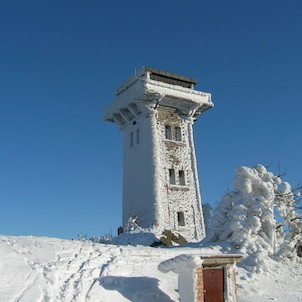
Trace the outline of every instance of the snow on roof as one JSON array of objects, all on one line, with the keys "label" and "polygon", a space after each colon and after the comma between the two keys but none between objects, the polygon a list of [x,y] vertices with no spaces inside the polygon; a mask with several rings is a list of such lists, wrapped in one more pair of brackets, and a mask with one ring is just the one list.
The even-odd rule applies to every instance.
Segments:
[{"label": "snow on roof", "polygon": [[197,268],[202,266],[203,261],[200,256],[194,255],[183,254],[177,256],[173,258],[162,262],[158,265],[158,269],[162,272],[166,273],[170,271],[172,271],[176,273],[178,273],[185,270]]},{"label": "snow on roof", "polygon": [[243,256],[239,254],[210,254],[206,255],[182,254],[173,258],[160,263],[158,269],[163,272],[167,272],[172,271],[178,273],[184,270],[192,269],[203,266],[216,266],[235,263],[236,262],[240,262]]}]

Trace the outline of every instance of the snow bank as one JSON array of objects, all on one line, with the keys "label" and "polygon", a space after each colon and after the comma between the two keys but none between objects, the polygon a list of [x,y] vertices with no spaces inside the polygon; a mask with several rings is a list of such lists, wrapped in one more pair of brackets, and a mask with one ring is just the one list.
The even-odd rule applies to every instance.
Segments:
[{"label": "snow bank", "polygon": [[165,261],[159,264],[158,269],[163,272],[166,273],[171,271],[177,274],[179,274],[178,279],[178,288],[180,295],[180,301],[196,301],[195,296],[196,298],[196,273],[194,269],[198,267],[201,267],[203,262],[200,256],[198,256],[183,254],[171,259]]},{"label": "snow bank", "polygon": [[150,246],[156,242],[159,242],[160,234],[159,235],[146,229],[146,230],[142,229],[142,230],[136,232],[134,231],[129,232],[125,232],[116,237],[113,238],[113,243],[119,245],[146,246]]},{"label": "snow bank", "polygon": [[[208,248],[190,247],[157,248],[122,246],[99,244],[87,241],[65,240],[49,238],[0,236],[0,301],[11,302],[19,301],[23,302],[44,301],[55,302],[59,301],[64,302],[93,302],[97,301],[108,302],[143,302],[179,302],[178,281],[178,275],[172,272],[164,273],[157,268],[159,264],[171,258],[175,258],[174,264],[167,262],[163,271],[169,268],[176,269],[181,264],[195,263],[196,255],[207,255],[216,254],[223,248],[219,245]],[[238,279],[238,302],[250,302],[255,301],[268,302],[273,300],[285,302],[302,301],[301,281],[302,277],[302,266],[297,263],[289,265],[272,261],[270,265],[270,273],[262,274],[253,274],[242,267],[238,268],[239,272]],[[193,255],[192,256],[181,256],[182,254]]]},{"label": "snow bank", "polygon": [[[43,301],[55,302],[84,301],[121,302],[125,301],[148,302],[158,301],[165,302],[178,301],[179,297],[177,281],[177,275],[170,273],[165,274],[158,270],[159,263],[184,253],[188,254],[201,253],[201,249],[183,248],[158,248],[109,245],[96,243],[90,241],[66,240],[51,238],[0,236],[0,301],[11,302],[20,301],[24,302]],[[205,249],[204,252],[211,253],[211,249]]]}]

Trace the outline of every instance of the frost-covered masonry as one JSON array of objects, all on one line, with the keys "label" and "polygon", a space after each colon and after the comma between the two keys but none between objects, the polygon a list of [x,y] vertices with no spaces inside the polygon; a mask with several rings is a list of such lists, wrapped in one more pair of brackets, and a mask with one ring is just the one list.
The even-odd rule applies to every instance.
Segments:
[{"label": "frost-covered masonry", "polygon": [[130,218],[135,220],[140,227],[162,230],[166,229],[178,232],[190,241],[198,241],[205,237],[205,232],[202,211],[193,135],[193,124],[200,114],[213,106],[210,94],[194,90],[195,82],[187,78],[166,73],[149,68],[144,68],[118,89],[116,100],[106,108],[105,119],[118,125],[124,136],[124,165],[123,188],[123,225],[126,226]]}]

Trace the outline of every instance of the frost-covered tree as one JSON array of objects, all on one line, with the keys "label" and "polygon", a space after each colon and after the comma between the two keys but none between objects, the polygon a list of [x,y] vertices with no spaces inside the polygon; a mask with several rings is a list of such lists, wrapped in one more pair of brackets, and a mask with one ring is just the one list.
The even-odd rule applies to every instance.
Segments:
[{"label": "frost-covered tree", "polygon": [[283,182],[280,176],[276,176],[270,172],[262,165],[258,165],[252,168],[242,166],[238,168],[234,181],[234,191],[229,192],[223,196],[217,207],[214,211],[208,232],[207,241],[227,241],[235,248],[247,256],[256,255],[253,259],[260,259],[267,256],[281,257],[295,257],[297,254],[297,250],[302,244],[302,226],[301,217],[296,210],[296,206],[300,196],[301,186],[296,190],[292,189],[289,183]]},{"label": "frost-covered tree", "polygon": [[284,182],[279,188],[275,195],[275,203],[277,216],[279,216],[277,227],[277,234],[280,234],[281,239],[281,245],[279,249],[279,255],[285,254],[283,252],[298,250],[296,251],[301,251],[302,241],[302,226],[301,203],[301,193],[302,187],[298,186],[292,189],[289,183]]}]

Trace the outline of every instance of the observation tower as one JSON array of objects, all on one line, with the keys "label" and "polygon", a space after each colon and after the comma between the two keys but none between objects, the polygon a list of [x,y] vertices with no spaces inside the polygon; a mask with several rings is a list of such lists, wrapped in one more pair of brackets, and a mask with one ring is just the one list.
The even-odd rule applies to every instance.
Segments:
[{"label": "observation tower", "polygon": [[180,234],[185,237],[187,241],[199,241],[205,237],[205,232],[194,143],[193,130],[193,124],[202,113],[213,106],[210,94],[195,90],[194,87],[198,82],[194,79],[182,76],[148,67],[144,67],[116,90],[116,98],[105,110],[105,120],[116,123],[124,136],[123,198],[123,226],[127,225],[129,218],[135,218],[139,226],[143,228],[154,228],[160,230],[169,230]]}]

